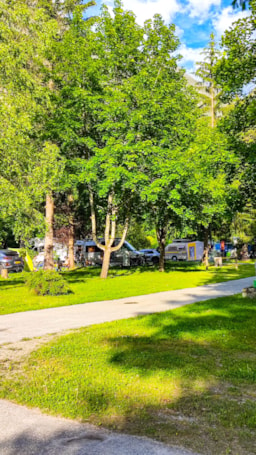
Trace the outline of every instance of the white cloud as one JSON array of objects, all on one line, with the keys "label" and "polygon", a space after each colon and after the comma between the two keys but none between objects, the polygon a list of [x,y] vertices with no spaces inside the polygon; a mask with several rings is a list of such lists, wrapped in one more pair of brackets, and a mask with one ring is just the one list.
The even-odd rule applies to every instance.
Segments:
[{"label": "white cloud", "polygon": [[197,17],[202,19],[202,21],[206,19],[208,15],[209,11],[212,6],[219,7],[221,4],[221,0],[189,0],[189,3],[187,9],[191,18]]},{"label": "white cloud", "polygon": [[[145,0],[147,1],[139,0],[123,0],[123,5],[126,10],[130,10],[134,12],[137,18],[137,22],[141,25],[143,25],[144,21],[152,18],[156,14],[160,14],[168,24],[174,17],[176,13],[182,11],[181,5],[179,4],[177,0]],[[113,1],[110,0],[106,3],[110,6],[113,6]]]},{"label": "white cloud", "polygon": [[180,40],[184,34],[184,30],[177,25],[175,23],[175,34]]},{"label": "white cloud", "polygon": [[188,47],[184,44],[182,44],[179,48],[178,52],[183,58],[181,59],[179,64],[185,68],[187,72],[193,74],[196,70],[197,66],[196,64],[197,62],[201,62],[203,59],[203,55],[201,55],[203,49],[202,47],[196,48],[192,48]]},{"label": "white cloud", "polygon": [[217,37],[220,38],[227,29],[229,29],[233,22],[237,21],[237,20],[248,16],[251,13],[247,10],[248,11],[240,11],[234,10],[231,6],[226,8],[225,8],[217,14],[214,17],[212,22],[216,32]]}]

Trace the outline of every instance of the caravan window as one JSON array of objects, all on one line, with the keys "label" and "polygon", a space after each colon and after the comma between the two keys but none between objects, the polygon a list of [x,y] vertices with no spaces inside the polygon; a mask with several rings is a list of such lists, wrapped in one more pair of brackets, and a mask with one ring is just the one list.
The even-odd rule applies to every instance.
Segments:
[{"label": "caravan window", "polygon": [[167,245],[167,250],[165,251],[170,252],[177,252],[178,248],[175,246],[173,246],[169,245],[168,247]]},{"label": "caravan window", "polygon": [[166,252],[170,252],[173,253],[175,252],[186,253],[186,247],[184,246],[173,245],[169,245],[168,247],[167,245]]}]

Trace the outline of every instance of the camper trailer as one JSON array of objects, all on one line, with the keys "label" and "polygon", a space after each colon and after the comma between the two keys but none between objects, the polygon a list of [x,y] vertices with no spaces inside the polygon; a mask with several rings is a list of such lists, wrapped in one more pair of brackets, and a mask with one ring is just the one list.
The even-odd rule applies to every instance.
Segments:
[{"label": "camper trailer", "polygon": [[204,243],[200,241],[192,241],[188,239],[175,239],[172,243],[166,246],[165,251],[165,259],[175,261],[197,261],[202,260],[203,255],[204,251]]}]

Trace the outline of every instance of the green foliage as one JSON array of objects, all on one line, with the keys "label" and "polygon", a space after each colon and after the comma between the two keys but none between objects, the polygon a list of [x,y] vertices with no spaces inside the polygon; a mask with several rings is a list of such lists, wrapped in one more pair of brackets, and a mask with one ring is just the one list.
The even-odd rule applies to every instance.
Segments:
[{"label": "green foliage", "polygon": [[58,133],[66,153],[70,156],[71,165],[75,169],[81,185],[87,184],[94,194],[97,217],[101,219],[108,213],[109,208],[107,202],[109,194],[113,195],[112,207],[116,221],[123,226],[126,216],[135,217],[143,211],[151,210],[151,219],[155,221],[158,216],[152,211],[157,210],[159,217],[168,210],[175,213],[181,211],[179,198],[183,153],[193,137],[195,124],[197,96],[186,86],[186,81],[178,65],[179,58],[176,53],[179,44],[174,25],[166,25],[160,16],[156,15],[153,20],[146,21],[143,27],[138,25],[132,12],[123,10],[122,3],[116,0],[113,15],[104,7],[100,17],[95,19],[93,29],[88,21],[84,22],[80,14],[76,15],[59,48],[60,60],[56,73],[60,91],[58,115]]},{"label": "green foliage", "polygon": [[45,271],[41,270],[43,271],[33,272],[28,275],[26,281],[26,285],[30,288],[28,289],[34,290],[37,295],[41,295],[45,296],[48,295],[53,296],[69,294],[71,292],[69,287],[63,277],[55,271],[49,270]]},{"label": "green foliage", "polygon": [[217,66],[217,79],[223,88],[225,95],[225,99],[233,99],[238,93],[240,96],[245,85],[255,81],[255,36],[256,24],[255,20],[256,10],[256,1],[252,0],[250,5],[251,13],[248,17],[239,20],[233,23],[231,28],[227,31],[225,33],[222,38],[222,45],[224,49],[224,55]]},{"label": "green foliage", "polygon": [[251,203],[255,209],[255,182],[256,168],[255,155],[256,133],[256,102],[255,79],[256,70],[255,55],[256,5],[256,0],[251,0],[250,5],[251,15],[232,24],[232,27],[226,32],[222,38],[222,45],[224,49],[224,56],[218,63],[215,70],[217,79],[222,88],[222,97],[223,101],[231,103],[229,111],[221,123],[221,127],[229,139],[229,146],[234,150],[240,161],[239,171],[237,174],[237,179],[240,183],[240,193],[237,203],[236,210],[241,213],[244,209],[247,203]]},{"label": "green foliage", "polygon": [[254,242],[256,237],[256,211],[253,205],[249,201],[244,208],[243,212],[237,212],[234,217],[231,226],[231,230],[232,236],[237,237],[243,242],[246,243],[250,242]]},{"label": "green foliage", "polygon": [[26,255],[30,255],[28,256],[32,259],[39,253],[35,250],[30,248],[19,248],[18,251],[19,255],[24,259],[25,259]]},{"label": "green foliage", "polygon": [[41,204],[46,193],[57,188],[61,179],[63,168],[63,159],[60,157],[58,147],[49,140],[45,131],[45,118],[49,116],[52,108],[51,101],[50,66],[49,57],[51,53],[53,43],[59,34],[59,22],[48,14],[46,9],[36,3],[21,0],[13,1],[0,0],[0,7],[1,22],[0,27],[1,40],[0,53],[0,84],[1,88],[0,123],[0,208],[4,216],[11,216],[14,220],[14,231],[17,238],[28,239],[36,229],[44,231],[45,227],[41,208]]},{"label": "green foliage", "polygon": [[203,50],[204,60],[198,64],[199,66],[195,74],[202,80],[198,85],[203,87],[204,91],[200,92],[201,96],[202,104],[201,109],[204,108],[205,114],[211,118],[211,124],[213,128],[216,124],[216,120],[220,112],[220,105],[219,100],[220,92],[220,88],[217,83],[214,71],[216,63],[220,57],[220,52],[217,48],[217,45],[215,39],[215,35],[211,32],[209,43],[207,47]]},{"label": "green foliage", "polygon": [[148,237],[147,232],[144,225],[139,223],[132,222],[128,232],[127,239],[136,249],[149,248],[151,247],[151,243]]}]

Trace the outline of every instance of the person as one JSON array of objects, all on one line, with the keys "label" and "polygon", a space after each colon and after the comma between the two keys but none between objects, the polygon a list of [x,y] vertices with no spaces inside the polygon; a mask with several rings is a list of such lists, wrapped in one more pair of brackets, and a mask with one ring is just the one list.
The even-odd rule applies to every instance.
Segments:
[{"label": "person", "polygon": [[62,262],[59,256],[57,259],[57,270],[58,272],[61,271],[62,267]]},{"label": "person", "polygon": [[80,263],[81,259],[81,255],[82,251],[81,246],[78,246],[78,247],[75,253],[76,263]]}]

